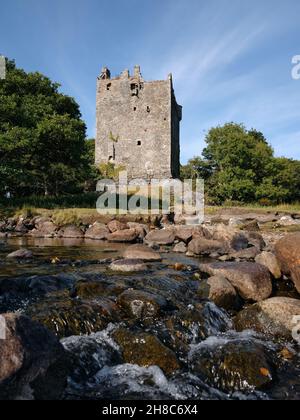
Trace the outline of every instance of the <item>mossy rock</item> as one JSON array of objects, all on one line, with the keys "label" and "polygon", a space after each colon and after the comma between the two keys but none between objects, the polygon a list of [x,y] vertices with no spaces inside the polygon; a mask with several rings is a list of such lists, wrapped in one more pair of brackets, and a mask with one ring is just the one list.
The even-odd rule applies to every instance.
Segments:
[{"label": "mossy rock", "polygon": [[119,329],[113,333],[113,338],[119,346],[122,352],[124,361],[126,363],[138,365],[143,367],[156,366],[160,367],[164,372],[165,374],[170,375],[180,369],[180,365],[174,352],[160,342],[158,338],[148,333],[140,332],[135,333],[125,329]]},{"label": "mossy rock", "polygon": [[28,313],[32,318],[45,326],[56,334],[59,338],[70,337],[68,336],[90,334],[105,329],[110,322],[119,321],[117,307],[113,302],[107,299],[103,299],[95,301],[86,301],[78,299],[73,299],[69,296],[65,294],[55,294],[49,295],[47,299],[34,305],[29,309]]},{"label": "mossy rock", "polygon": [[241,340],[229,342],[224,345],[203,347],[192,355],[191,367],[192,371],[208,384],[221,390],[229,393],[234,392],[245,391],[262,390],[269,386],[272,382],[275,374],[274,367],[264,347],[254,342]]}]

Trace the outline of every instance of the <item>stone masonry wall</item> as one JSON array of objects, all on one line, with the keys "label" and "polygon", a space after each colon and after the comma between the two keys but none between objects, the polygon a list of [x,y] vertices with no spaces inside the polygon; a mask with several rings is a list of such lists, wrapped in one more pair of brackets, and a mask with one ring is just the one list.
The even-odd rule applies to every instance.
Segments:
[{"label": "stone masonry wall", "polygon": [[97,82],[97,125],[96,148],[96,164],[111,162],[126,167],[130,178],[141,178],[146,179],[179,177],[179,128],[181,117],[181,107],[177,105],[173,89],[171,77],[164,81],[147,82],[143,80],[138,66],[136,65],[134,75],[130,76],[128,71],[124,71],[120,77],[112,79],[108,70],[104,69]]}]

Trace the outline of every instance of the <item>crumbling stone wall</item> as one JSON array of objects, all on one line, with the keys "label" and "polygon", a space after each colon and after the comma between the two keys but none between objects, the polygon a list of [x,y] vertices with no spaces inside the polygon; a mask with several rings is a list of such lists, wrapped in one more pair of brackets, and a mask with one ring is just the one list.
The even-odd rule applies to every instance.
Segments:
[{"label": "crumbling stone wall", "polygon": [[118,77],[112,79],[108,69],[104,68],[97,81],[97,124],[96,147],[96,164],[112,162],[117,165],[126,167],[129,177],[146,179],[157,178],[170,178],[179,176],[180,140],[179,136],[182,107],[177,104],[173,88],[172,78],[170,74],[167,80],[147,82],[142,77],[139,66],[136,66],[132,76],[127,69]]}]

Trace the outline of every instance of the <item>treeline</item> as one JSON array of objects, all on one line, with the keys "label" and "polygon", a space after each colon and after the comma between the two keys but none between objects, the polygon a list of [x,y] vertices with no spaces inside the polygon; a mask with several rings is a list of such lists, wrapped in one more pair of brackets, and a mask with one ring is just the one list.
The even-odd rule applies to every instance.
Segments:
[{"label": "treeline", "polygon": [[222,204],[226,202],[248,203],[257,202],[264,205],[295,202],[300,200],[300,161],[284,158],[278,158],[274,156],[274,152],[262,133],[255,130],[248,130],[242,125],[230,123],[223,126],[211,129],[206,136],[206,146],[201,157],[195,157],[181,168],[181,175],[183,179],[200,178],[205,180],[207,199],[211,204]]},{"label": "treeline", "polygon": [[19,197],[46,195],[74,194],[87,190],[94,190],[97,172],[93,165],[94,143],[86,140],[86,127],[81,118],[79,107],[74,99],[59,92],[59,85],[39,73],[26,73],[23,69],[18,69],[13,61],[7,60],[7,70],[5,80],[0,80],[0,192],[1,198],[5,195]]}]

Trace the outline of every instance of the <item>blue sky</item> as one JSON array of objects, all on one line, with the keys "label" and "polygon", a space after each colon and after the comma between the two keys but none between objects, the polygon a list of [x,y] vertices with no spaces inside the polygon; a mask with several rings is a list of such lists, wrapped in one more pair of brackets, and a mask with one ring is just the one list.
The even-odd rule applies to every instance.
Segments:
[{"label": "blue sky", "polygon": [[94,136],[95,118],[95,90],[96,78],[102,66],[107,65],[115,75],[140,63],[145,79],[165,79],[169,72],[173,73],[177,101],[184,106],[181,136],[182,162],[200,153],[204,145],[205,133],[213,126],[232,121],[244,123],[248,128],[255,128],[263,132],[275,150],[276,154],[300,159],[300,81],[291,78],[292,56],[300,54],[300,0],[107,0],[0,0],[0,53],[16,60],[17,65],[29,71],[39,71],[62,84],[62,91],[75,97],[79,103],[90,136]]}]

